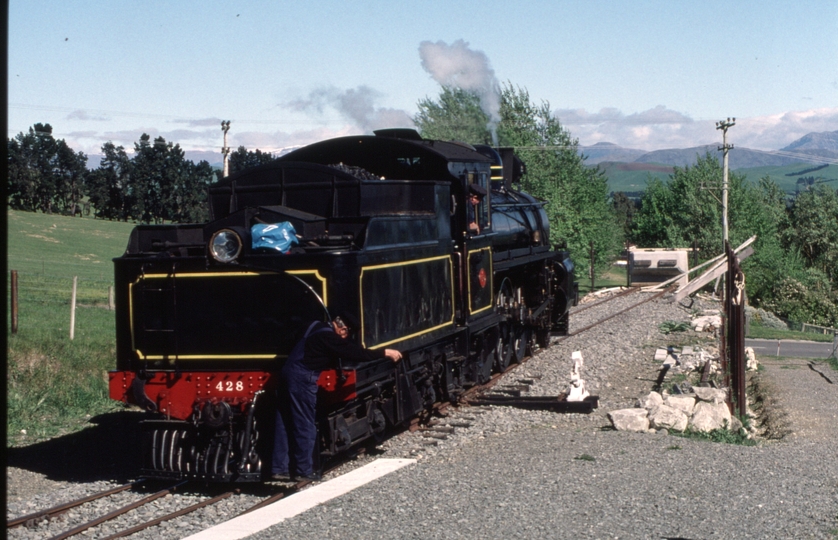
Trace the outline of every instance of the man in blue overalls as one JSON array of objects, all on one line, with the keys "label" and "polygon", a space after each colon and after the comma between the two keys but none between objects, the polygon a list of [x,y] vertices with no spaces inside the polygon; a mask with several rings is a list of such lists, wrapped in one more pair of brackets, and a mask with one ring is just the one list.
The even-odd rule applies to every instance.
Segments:
[{"label": "man in blue overalls", "polygon": [[[338,359],[350,362],[366,362],[389,357],[395,362],[402,358],[401,352],[393,349],[376,350],[366,349],[347,339],[350,329],[359,327],[357,321],[348,314],[343,314],[329,323],[314,321],[307,329],[303,337],[291,351],[280,373],[278,392],[279,397],[271,471],[273,480],[282,481],[297,479],[320,480],[313,467],[313,457],[316,441],[315,411],[317,392],[317,382],[323,370],[339,368]],[[290,474],[289,461],[295,465],[295,474]],[[288,457],[293,454],[293,461]]]}]

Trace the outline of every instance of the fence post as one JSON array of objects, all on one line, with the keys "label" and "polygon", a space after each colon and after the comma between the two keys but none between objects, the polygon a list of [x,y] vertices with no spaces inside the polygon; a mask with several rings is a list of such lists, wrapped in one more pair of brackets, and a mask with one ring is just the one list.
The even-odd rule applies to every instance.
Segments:
[{"label": "fence post", "polygon": [[115,307],[114,304],[114,293],[113,286],[108,286],[108,309],[112,311],[113,311]]},{"label": "fence post", "polygon": [[18,330],[18,275],[16,270],[11,270],[11,330],[12,334],[16,334]]},{"label": "fence post", "polygon": [[77,285],[78,276],[74,276],[73,281],[71,301],[70,331],[70,340],[74,340],[74,331],[75,319],[76,307]]}]

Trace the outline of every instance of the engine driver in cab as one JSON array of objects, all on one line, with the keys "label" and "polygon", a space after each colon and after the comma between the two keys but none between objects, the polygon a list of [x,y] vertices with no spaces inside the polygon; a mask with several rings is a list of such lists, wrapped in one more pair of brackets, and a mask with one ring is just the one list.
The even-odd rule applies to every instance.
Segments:
[{"label": "engine driver in cab", "polygon": [[486,189],[479,185],[472,182],[469,186],[468,222],[468,228],[470,233],[476,235],[480,234],[480,225],[478,222],[478,216],[479,214],[477,208],[485,197],[487,193]]}]

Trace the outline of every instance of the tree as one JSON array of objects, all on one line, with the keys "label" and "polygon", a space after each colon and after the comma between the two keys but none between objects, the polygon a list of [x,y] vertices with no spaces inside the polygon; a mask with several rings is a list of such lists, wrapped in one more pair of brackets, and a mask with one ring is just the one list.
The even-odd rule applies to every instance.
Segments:
[{"label": "tree", "polygon": [[825,274],[833,284],[838,284],[838,193],[822,183],[814,187],[798,193],[790,209],[789,225],[783,232],[783,240],[786,244],[798,246],[808,266],[816,268]]},{"label": "tree", "polygon": [[539,105],[532,104],[527,90],[506,83],[502,89],[498,138],[501,146],[513,146],[526,165],[526,173],[522,179],[522,188],[547,202],[545,208],[550,221],[552,239],[566,242],[571,254],[579,260],[587,259],[591,244],[597,254],[596,264],[599,271],[607,269],[622,245],[622,235],[608,200],[607,180],[600,169],[587,167],[578,151],[578,143],[551,113],[549,102],[543,102]]},{"label": "tree", "polygon": [[55,210],[74,213],[84,193],[87,173],[86,165],[87,157],[81,152],[75,153],[69,148],[64,140],[55,140],[52,134],[53,128],[48,124],[37,123],[26,133],[21,133],[8,141],[8,200],[11,208],[32,211],[41,211],[49,213]]},{"label": "tree", "polygon": [[94,211],[95,217],[126,221],[133,216],[131,212],[135,205],[136,191],[131,181],[131,169],[132,165],[123,146],[115,146],[110,140],[101,147],[103,156],[97,169],[91,172],[89,182],[89,199]]},{"label": "tree", "polygon": [[612,202],[615,218],[622,230],[623,237],[628,241],[632,241],[632,226],[637,207],[636,203],[623,192],[615,192],[612,196]]},{"label": "tree", "polygon": [[454,87],[443,86],[437,100],[426,98],[418,102],[418,112],[414,118],[414,123],[425,138],[440,140],[453,140],[466,142],[474,144],[492,144],[492,136],[488,126],[490,117],[480,108],[480,100],[477,94]]},{"label": "tree", "polygon": [[276,159],[271,152],[263,152],[257,148],[255,151],[249,151],[243,146],[239,146],[237,150],[229,155],[229,172],[232,174],[250,168],[268,163]]}]

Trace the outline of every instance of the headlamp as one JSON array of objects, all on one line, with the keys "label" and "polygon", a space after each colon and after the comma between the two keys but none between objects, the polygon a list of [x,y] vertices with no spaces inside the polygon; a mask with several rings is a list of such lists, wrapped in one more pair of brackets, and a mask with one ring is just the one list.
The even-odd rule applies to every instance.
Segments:
[{"label": "headlamp", "polygon": [[229,263],[235,261],[240,254],[242,249],[242,239],[236,232],[230,229],[221,229],[213,234],[210,240],[208,248],[210,253],[215,260],[222,263]]}]

